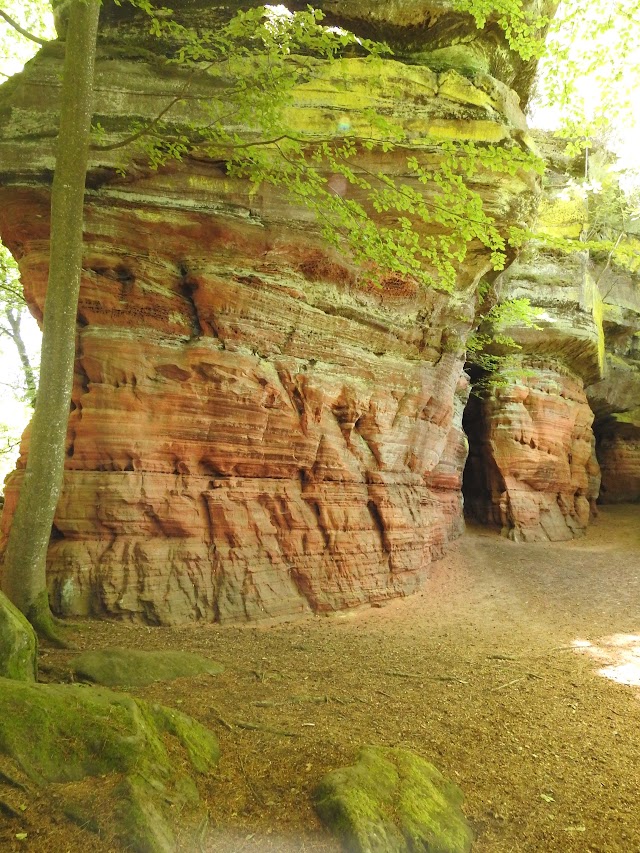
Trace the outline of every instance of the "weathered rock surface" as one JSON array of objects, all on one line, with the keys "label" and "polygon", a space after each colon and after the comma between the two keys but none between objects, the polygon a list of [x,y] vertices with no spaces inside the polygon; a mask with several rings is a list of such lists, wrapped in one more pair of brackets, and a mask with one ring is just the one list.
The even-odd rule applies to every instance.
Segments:
[{"label": "weathered rock surface", "polygon": [[640,501],[640,408],[631,412],[614,416],[605,420],[599,427],[598,456],[602,474],[602,483],[600,497],[601,502],[606,503],[635,502]]},{"label": "weathered rock surface", "polygon": [[[129,848],[146,853],[167,853],[176,849],[173,827],[178,816],[185,823],[189,808],[192,812],[198,807],[199,795],[193,779],[183,771],[190,766],[195,773],[209,775],[215,768],[219,758],[218,744],[213,734],[189,717],[178,711],[158,705],[151,705],[105,689],[72,685],[29,685],[0,678],[0,752],[13,760],[32,780],[41,785],[57,783],[58,796],[67,797],[66,784],[86,780],[80,791],[71,784],[65,809],[69,814],[90,814],[95,830],[117,839]],[[107,808],[100,814],[94,813],[92,781],[101,788],[100,803]]]},{"label": "weathered rock surface", "polygon": [[[636,274],[622,271],[609,261],[595,260],[586,252],[570,255],[531,242],[495,284],[500,300],[526,298],[532,306],[536,326],[516,325],[503,330],[520,346],[519,371],[504,374],[500,386],[483,405],[473,402],[465,416],[467,433],[472,436],[469,465],[464,477],[468,512],[483,521],[499,524],[505,534],[517,539],[565,539],[584,531],[599,494],[602,501],[626,501],[638,494],[637,467],[637,437],[632,417],[625,415],[640,402],[640,362],[639,353],[640,307]],[[588,232],[589,216],[584,194],[569,180],[574,167],[551,140],[537,138],[550,164],[539,212],[538,229],[555,237],[578,238]]]},{"label": "weathered rock surface", "polygon": [[34,681],[36,677],[37,640],[34,632],[30,624],[20,611],[10,602],[0,590],[0,678],[14,679],[21,681]]},{"label": "weathered rock surface", "polygon": [[[64,614],[104,613],[168,624],[196,619],[249,619],[335,609],[415,591],[429,564],[463,528],[460,487],[466,446],[460,420],[468,389],[462,370],[465,338],[471,325],[475,285],[490,266],[487,251],[475,243],[459,269],[456,299],[389,279],[380,290],[360,286],[357,272],[322,243],[311,214],[276,189],[229,178],[218,164],[198,155],[153,174],[138,160],[122,179],[113,170],[123,159],[122,151],[94,153],[86,205],[86,250],[79,312],[78,353],[64,487],[49,553],[50,588],[55,609]],[[411,32],[411,65],[392,58],[372,66],[353,57],[324,68],[310,62],[311,78],[297,89],[290,121],[311,139],[335,135],[346,125],[366,135],[372,131],[365,107],[405,127],[412,152],[425,164],[438,163],[436,140],[465,139],[527,148],[526,124],[511,85],[514,66],[499,35],[489,38],[503,59],[472,70],[458,68],[445,49],[435,69],[420,64],[418,41],[426,48],[435,31],[427,23],[451,12],[447,3],[420,4],[421,30]],[[7,92],[0,144],[0,234],[20,261],[27,297],[35,313],[41,312],[46,278],[49,198],[60,55],[56,45],[44,50]],[[185,86],[184,72],[149,59],[153,38],[136,51],[136,32],[118,21],[131,10],[106,7],[97,74],[97,117],[109,143],[125,137],[129,121],[151,120]],[[501,228],[527,215],[535,188],[532,176],[479,173],[472,184]],[[387,22],[397,40],[415,21],[401,17],[397,4],[379,4],[370,12],[354,2],[352,22]],[[394,176],[406,172],[406,149],[384,156],[363,150],[356,167]],[[6,534],[22,476],[21,467],[10,480],[2,525]],[[194,102],[177,101],[171,118],[177,124],[194,119]],[[203,15],[211,3],[175,3],[177,16]],[[446,27],[439,26],[434,51],[446,48]],[[127,46],[115,52],[108,39],[115,30]],[[191,82],[193,94],[206,96],[208,83]],[[459,15],[450,35],[460,54]],[[479,53],[491,57],[487,41]],[[476,30],[467,15],[467,34]]]},{"label": "weathered rock surface", "polygon": [[[585,392],[585,384],[601,380],[604,374],[605,347],[602,323],[602,300],[586,254],[564,255],[530,243],[515,262],[502,274],[497,284],[501,299],[529,299],[535,323],[532,327],[522,324],[507,327],[505,331],[521,349],[489,398],[472,406],[467,416],[467,432],[473,436],[469,469],[465,475],[468,512],[483,522],[497,524],[505,535],[518,541],[565,540],[585,532],[599,492],[600,477],[592,428],[594,417]],[[560,200],[552,204],[558,189],[548,188],[541,226],[551,231],[579,232],[580,224],[570,224],[577,211]]]},{"label": "weathered rock surface", "polygon": [[603,311],[603,325],[607,351],[604,377],[587,388],[587,395],[596,416],[595,428],[598,458],[602,471],[602,486],[600,497],[601,503],[610,503],[640,500],[640,277],[637,272],[622,271],[614,267],[602,271]]},{"label": "weathered rock surface", "polygon": [[475,402],[469,417],[468,432],[473,430],[475,437],[466,474],[466,492],[470,512],[482,521],[499,525],[504,535],[516,540],[531,541],[545,540],[560,541],[584,532],[590,517],[590,509],[598,495],[599,475],[591,426],[594,416],[589,408],[581,381],[568,373],[535,363],[523,365],[522,376],[495,390],[488,399]]},{"label": "weathered rock surface", "polygon": [[314,805],[323,822],[343,841],[346,850],[356,853],[467,853],[471,848],[473,835],[461,809],[463,795],[459,788],[448,780],[431,764],[409,750],[369,746],[362,749],[355,764],[330,773],[319,783],[313,794]]}]

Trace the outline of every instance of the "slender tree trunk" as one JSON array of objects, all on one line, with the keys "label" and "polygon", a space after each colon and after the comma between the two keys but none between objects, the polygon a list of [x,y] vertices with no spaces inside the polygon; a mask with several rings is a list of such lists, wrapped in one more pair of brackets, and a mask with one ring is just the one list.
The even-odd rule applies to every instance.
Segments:
[{"label": "slender tree trunk", "polygon": [[61,95],[61,115],[52,194],[50,269],[44,310],[40,384],[33,421],[27,465],[5,552],[3,579],[4,590],[13,603],[26,615],[38,633],[56,640],[48,599],[46,581],[46,554],[63,475],[66,436],[74,368],[77,307],[83,254],[83,210],[90,127],[93,104],[93,78],[100,0],[71,0]]},{"label": "slender tree trunk", "polygon": [[22,367],[27,393],[28,403],[34,408],[37,391],[37,383],[33,368],[29,359],[26,347],[21,334],[21,321],[20,312],[18,309],[6,308],[5,315],[11,328],[10,336],[14,343],[18,353]]}]

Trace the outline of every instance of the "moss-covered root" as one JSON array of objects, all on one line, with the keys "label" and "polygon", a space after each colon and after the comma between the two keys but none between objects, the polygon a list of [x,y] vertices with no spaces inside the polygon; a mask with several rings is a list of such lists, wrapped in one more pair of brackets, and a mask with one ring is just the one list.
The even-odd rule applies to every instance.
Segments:
[{"label": "moss-covered root", "polygon": [[48,641],[49,644],[57,648],[71,648],[73,645],[66,640],[59,626],[60,622],[54,618],[51,612],[47,593],[43,592],[36,600],[32,606],[25,610],[26,617],[40,639]]},{"label": "moss-covered root", "polygon": [[111,812],[104,815],[105,826],[96,828],[120,839],[127,848],[145,853],[168,853],[175,849],[173,826],[178,819],[182,824],[199,804],[198,792],[193,778],[184,772],[185,765],[202,774],[209,774],[215,769],[219,756],[218,744],[213,734],[185,714],[104,689],[74,685],[40,685],[0,679],[0,752],[14,760],[28,776],[40,784],[73,782],[93,776],[105,790],[107,780],[122,780],[114,786]]},{"label": "moss-covered root", "polygon": [[342,841],[346,849],[352,853],[468,853],[474,837],[461,809],[463,796],[458,787],[449,781],[432,765],[408,749],[367,746],[362,749],[354,765],[333,772],[324,777],[313,793],[314,805],[321,819]]},{"label": "moss-covered root", "polygon": [[0,677],[33,682],[36,677],[37,639],[32,627],[24,616],[9,600],[4,594],[0,591]]}]

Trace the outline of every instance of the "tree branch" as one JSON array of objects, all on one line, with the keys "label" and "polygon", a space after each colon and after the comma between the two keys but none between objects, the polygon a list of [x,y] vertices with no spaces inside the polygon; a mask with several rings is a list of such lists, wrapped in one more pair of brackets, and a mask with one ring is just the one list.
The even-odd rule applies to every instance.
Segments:
[{"label": "tree branch", "polygon": [[[7,282],[0,279],[0,300],[8,293],[20,306],[26,306],[23,293],[20,287],[14,287]],[[0,276],[3,272],[2,268],[0,265]]]},{"label": "tree branch", "polygon": [[0,447],[0,456],[7,454],[13,451],[16,447],[20,445],[20,439],[13,440],[7,439],[7,443],[3,446]]},{"label": "tree branch", "polygon": [[182,87],[179,94],[173,97],[169,103],[149,122],[137,132],[118,142],[105,145],[91,143],[90,150],[106,151],[115,150],[126,146],[149,134],[160,121],[164,115],[168,113],[174,105],[182,101],[189,100],[200,100],[200,97],[187,94],[195,76],[206,73],[216,62],[211,61],[203,68],[198,68],[190,70],[190,75]]},{"label": "tree branch", "polygon": [[20,314],[18,310],[7,308],[5,311],[5,316],[11,327],[12,332],[11,336],[18,352],[21,363],[27,391],[27,395],[29,402],[32,407],[35,405],[38,383],[32,366],[21,334],[20,323]]},{"label": "tree branch", "polygon": [[0,10],[0,18],[4,19],[9,25],[24,37],[42,46],[47,44],[48,40],[40,38],[24,29],[21,25],[2,10]]}]

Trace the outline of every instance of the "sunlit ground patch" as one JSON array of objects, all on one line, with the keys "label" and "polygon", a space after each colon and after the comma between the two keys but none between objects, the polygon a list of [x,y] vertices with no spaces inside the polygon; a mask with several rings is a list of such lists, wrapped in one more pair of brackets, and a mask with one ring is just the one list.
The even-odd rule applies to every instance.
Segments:
[{"label": "sunlit ground patch", "polygon": [[595,660],[606,665],[597,670],[598,674],[615,682],[629,686],[640,687],[640,634],[624,634],[620,633],[603,638],[595,644],[583,639],[577,639],[573,641],[573,645],[577,652],[586,653]]}]

